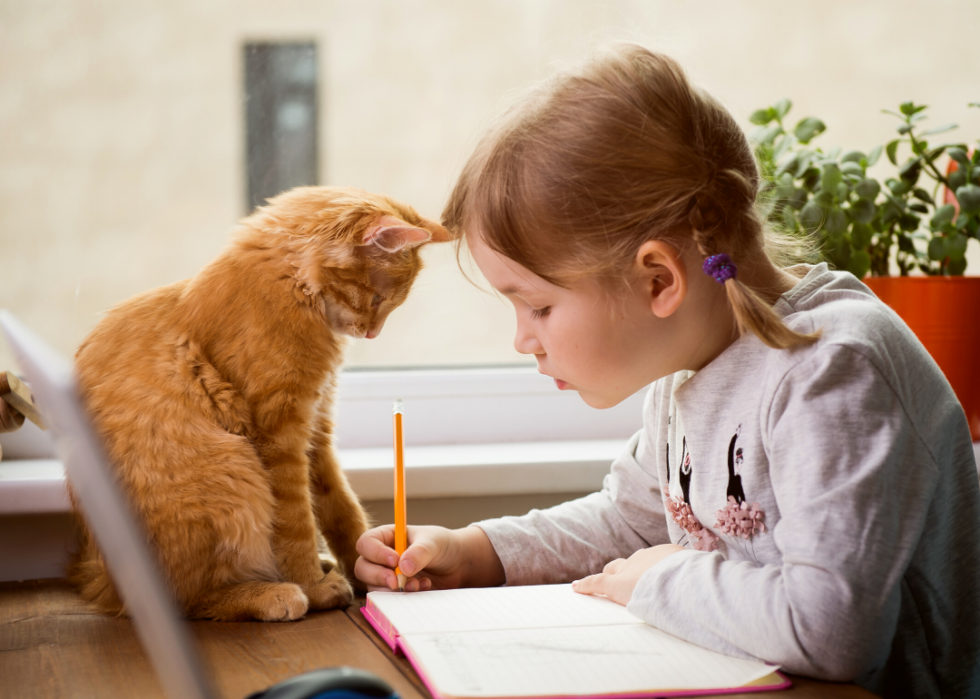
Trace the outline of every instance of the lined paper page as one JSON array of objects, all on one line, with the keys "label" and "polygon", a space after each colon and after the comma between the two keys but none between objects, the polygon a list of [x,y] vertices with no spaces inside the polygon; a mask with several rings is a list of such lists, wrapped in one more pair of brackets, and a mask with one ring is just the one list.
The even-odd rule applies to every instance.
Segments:
[{"label": "lined paper page", "polygon": [[771,674],[776,668],[763,663],[729,657],[690,644],[644,624],[581,628],[539,629],[414,635],[401,638],[433,684],[436,693],[450,697],[502,697],[566,696],[672,690],[721,689],[740,686]]},{"label": "lined paper page", "polygon": [[517,629],[572,626],[638,624],[644,623],[629,613],[625,608],[604,598],[587,596],[573,592],[570,585],[542,585],[510,587],[462,589],[410,593],[370,592],[369,599],[385,616],[400,635],[466,630]]}]

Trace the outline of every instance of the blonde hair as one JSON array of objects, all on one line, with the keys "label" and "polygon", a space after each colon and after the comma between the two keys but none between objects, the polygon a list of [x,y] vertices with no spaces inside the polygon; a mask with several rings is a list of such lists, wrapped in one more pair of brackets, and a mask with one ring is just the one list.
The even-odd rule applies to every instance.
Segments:
[{"label": "blonde hair", "polygon": [[[677,62],[633,44],[619,45],[577,71],[559,76],[518,103],[483,139],[463,169],[443,214],[443,223],[461,240],[463,230],[477,230],[488,246],[554,284],[564,287],[583,277],[622,278],[643,242],[663,238],[681,245],[691,239],[702,256],[725,252],[737,263],[753,252],[779,257],[789,246],[766,228],[755,204],[760,178],[749,142],[729,112],[712,97],[691,85]],[[750,330],[770,347],[787,348],[812,342],[818,337],[792,331],[757,291],[736,278],[724,282],[740,333]]]}]

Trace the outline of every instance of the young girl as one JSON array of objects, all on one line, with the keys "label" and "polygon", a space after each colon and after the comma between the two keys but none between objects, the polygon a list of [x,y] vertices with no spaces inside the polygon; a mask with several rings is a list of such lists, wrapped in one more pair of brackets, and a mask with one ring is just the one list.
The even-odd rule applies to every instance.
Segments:
[{"label": "young girl", "polygon": [[750,146],[730,114],[711,97],[691,86],[673,60],[627,45],[537,90],[485,138],[464,169],[445,212],[445,225],[463,237],[484,276],[516,308],[518,351],[534,355],[541,371],[597,409],[612,406],[650,383],[641,429],[614,463],[601,492],[543,511],[483,522],[455,531],[434,527],[409,527],[409,547],[399,561],[390,525],[371,530],[359,540],[356,574],[371,589],[395,589],[395,564],[412,577],[407,589],[573,582],[577,592],[606,595],[657,628],[716,651],[778,663],[788,672],[859,684],[888,697],[980,697],[980,490],[966,417],[941,371],[904,324],[853,276],[821,265],[780,268],[777,245],[754,208],[760,178]]}]

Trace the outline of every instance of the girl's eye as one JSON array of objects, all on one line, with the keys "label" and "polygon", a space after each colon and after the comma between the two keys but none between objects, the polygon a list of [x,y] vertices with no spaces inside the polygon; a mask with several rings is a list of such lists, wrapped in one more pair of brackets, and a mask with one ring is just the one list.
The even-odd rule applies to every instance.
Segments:
[{"label": "girl's eye", "polygon": [[382,296],[376,293],[373,297],[371,302],[372,308],[376,308],[380,305],[383,300]]},{"label": "girl's eye", "polygon": [[539,309],[532,309],[531,316],[534,320],[545,316],[550,312],[550,307],[546,307]]}]

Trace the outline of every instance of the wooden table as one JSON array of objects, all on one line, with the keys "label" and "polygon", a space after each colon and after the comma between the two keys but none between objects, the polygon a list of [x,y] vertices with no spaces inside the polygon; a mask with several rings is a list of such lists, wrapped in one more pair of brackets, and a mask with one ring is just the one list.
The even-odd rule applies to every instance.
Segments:
[{"label": "wooden table", "polygon": [[[144,698],[165,697],[128,619],[113,618],[94,613],[74,595],[62,579],[0,584],[0,697],[137,697]],[[360,614],[361,599],[348,609],[310,614],[299,622],[275,623],[190,622],[191,628],[221,696],[238,699],[290,676],[321,667],[347,665],[367,669],[388,681],[402,699],[432,699],[406,660],[395,656]],[[866,699],[874,696],[855,685],[826,683],[795,677],[793,689],[768,695],[796,699],[827,697]],[[763,694],[726,695],[729,699],[740,697],[759,699]]]}]

